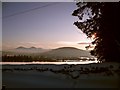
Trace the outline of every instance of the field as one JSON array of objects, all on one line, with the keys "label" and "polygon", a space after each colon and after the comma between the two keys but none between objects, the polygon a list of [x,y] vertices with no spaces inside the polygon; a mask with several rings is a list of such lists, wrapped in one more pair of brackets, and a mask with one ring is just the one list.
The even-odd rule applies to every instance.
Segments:
[{"label": "field", "polygon": [[119,88],[119,84],[120,68],[119,63],[104,63],[102,64],[82,64],[76,65],[70,64],[72,65],[65,64],[61,65],[49,64],[40,64],[16,65],[3,65],[2,70],[3,73],[1,74],[3,75],[2,79],[2,85],[5,85],[6,88]]}]

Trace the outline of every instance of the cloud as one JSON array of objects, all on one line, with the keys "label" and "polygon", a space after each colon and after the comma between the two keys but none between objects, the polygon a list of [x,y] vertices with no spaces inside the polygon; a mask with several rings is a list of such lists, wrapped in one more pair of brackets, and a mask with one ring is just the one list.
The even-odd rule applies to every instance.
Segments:
[{"label": "cloud", "polygon": [[78,42],[74,42],[64,41],[58,41],[57,44],[66,45],[77,45]]},{"label": "cloud", "polygon": [[37,47],[41,47],[42,48],[43,47],[42,43],[38,42],[18,42],[20,43],[16,46],[21,46],[32,47],[32,46]]},{"label": "cloud", "polygon": [[22,44],[30,44],[35,45],[39,43],[35,42],[19,42]]},{"label": "cloud", "polygon": [[91,44],[91,42],[87,41],[89,42],[83,42],[85,41],[81,42],[77,41],[73,42],[65,41],[58,41],[57,44],[66,45],[82,45]]},{"label": "cloud", "polygon": [[92,44],[89,42],[81,42],[77,44],[83,44],[81,45],[86,44]]}]

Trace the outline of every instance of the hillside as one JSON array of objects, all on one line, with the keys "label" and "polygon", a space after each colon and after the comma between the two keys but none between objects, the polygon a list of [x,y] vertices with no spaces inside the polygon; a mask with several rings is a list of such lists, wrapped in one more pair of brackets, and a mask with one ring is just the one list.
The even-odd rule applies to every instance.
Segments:
[{"label": "hillside", "polygon": [[5,50],[2,51],[2,55],[33,55],[31,56],[35,55],[45,52],[49,51],[49,49],[38,48],[34,47],[27,48],[22,46],[18,47],[13,49]]},{"label": "hillside", "polygon": [[17,52],[21,52],[34,53],[40,53],[46,51],[45,49],[33,47],[28,48],[24,47],[19,47],[13,50],[13,51]]},{"label": "hillside", "polygon": [[62,58],[67,57],[65,58],[76,57],[92,57],[88,51],[83,50],[72,47],[60,47],[62,48],[53,49],[47,52],[43,53],[40,54],[43,56],[44,56],[52,58],[52,57],[55,58]]},{"label": "hillside", "polygon": [[[90,55],[89,51],[79,49],[72,47],[62,47],[54,49],[45,49],[47,50],[40,48],[42,49],[34,48],[36,47],[27,48],[23,47],[19,47],[15,49],[10,51],[11,50],[7,51],[3,51],[3,52],[2,56],[3,55],[5,59],[3,60],[8,61],[19,61],[17,60],[22,61],[45,61],[43,60],[47,61],[51,61],[62,60],[66,59],[67,60],[77,60],[78,58],[80,59],[82,57],[86,57],[81,59],[83,60],[83,59],[87,60],[84,58],[92,58],[94,57]],[[7,59],[6,58],[4,55],[8,55],[13,56],[13,57],[10,57],[9,60]],[[15,54],[16,55],[19,57],[15,58],[14,58]],[[26,58],[28,56],[32,56],[33,57]],[[39,51],[42,50],[43,50],[43,52]],[[24,55],[22,56],[19,56],[20,55]],[[25,57],[24,54],[25,55],[27,56]]]}]

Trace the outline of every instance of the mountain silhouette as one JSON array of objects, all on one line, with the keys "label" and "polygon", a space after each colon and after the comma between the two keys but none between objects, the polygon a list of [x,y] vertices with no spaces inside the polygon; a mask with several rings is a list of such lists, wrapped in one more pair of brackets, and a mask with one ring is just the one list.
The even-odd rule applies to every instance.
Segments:
[{"label": "mountain silhouette", "polygon": [[91,58],[94,57],[90,55],[89,51],[83,50],[77,48],[71,47],[59,47],[61,48],[53,49],[47,52],[41,53],[42,56],[44,56],[52,58],[64,58],[67,57],[65,58],[76,57],[87,57]]}]

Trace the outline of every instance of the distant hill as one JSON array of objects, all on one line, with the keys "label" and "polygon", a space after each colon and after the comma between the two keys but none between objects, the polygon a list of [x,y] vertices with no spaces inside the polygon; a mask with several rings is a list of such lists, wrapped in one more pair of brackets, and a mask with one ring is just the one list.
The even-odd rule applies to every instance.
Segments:
[{"label": "distant hill", "polygon": [[51,58],[62,58],[67,57],[65,58],[74,57],[91,57],[89,58],[94,57],[90,55],[89,51],[79,49],[72,47],[60,47],[62,48],[53,49],[47,52],[41,53],[42,56],[50,57]]},{"label": "distant hill", "polygon": [[68,58],[72,58],[87,57],[91,58],[94,57],[90,55],[89,51],[83,50],[73,47],[62,47],[54,49],[45,49],[33,47],[28,48],[20,46],[21,47],[18,47],[14,49],[6,51],[2,51],[4,52],[1,54],[6,55],[6,54],[9,55],[23,55],[38,56],[36,57],[41,56],[54,59],[59,59]]},{"label": "distant hill", "polygon": [[20,49],[28,49],[22,46],[15,48],[19,50]]},{"label": "distant hill", "polygon": [[18,48],[8,50],[2,51],[4,56],[5,54],[14,55],[25,55],[38,54],[39,52],[39,54],[50,50],[46,49],[45,49],[33,47],[28,48],[21,46],[20,47],[16,47]]},{"label": "distant hill", "polygon": [[28,48],[21,46],[14,49],[43,49],[41,48],[32,47]]},{"label": "distant hill", "polygon": [[29,53],[42,53],[50,50],[41,48],[32,47],[28,48],[24,47],[18,47],[12,51],[18,52]]}]

